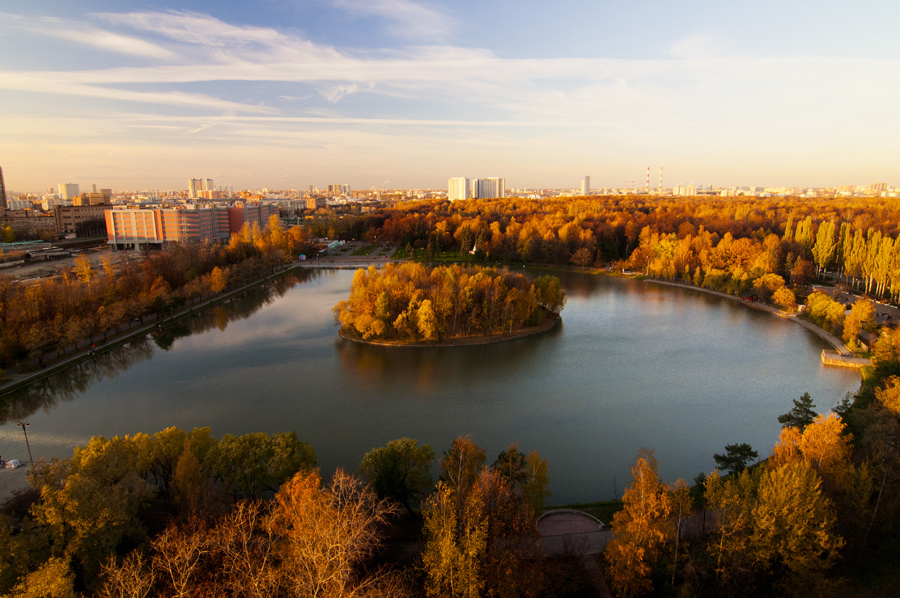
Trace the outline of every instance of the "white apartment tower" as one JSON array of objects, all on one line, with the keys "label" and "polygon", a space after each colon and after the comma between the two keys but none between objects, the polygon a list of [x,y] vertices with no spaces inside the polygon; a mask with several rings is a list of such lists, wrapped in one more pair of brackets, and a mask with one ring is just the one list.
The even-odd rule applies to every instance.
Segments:
[{"label": "white apartment tower", "polygon": [[79,185],[70,183],[62,183],[58,185],[60,198],[64,200],[70,200],[79,195],[80,193]]},{"label": "white apartment tower", "polygon": [[189,199],[196,199],[203,198],[212,199],[215,191],[213,179],[197,179],[191,178],[188,182]]},{"label": "white apartment tower", "polygon": [[469,199],[470,195],[469,186],[469,179],[465,177],[456,177],[448,179],[448,198],[450,201],[463,200]]},{"label": "white apartment tower", "polygon": [[473,180],[472,194],[473,198],[501,198],[505,197],[505,179],[498,177],[490,177],[492,178],[479,179]]},{"label": "white apartment tower", "polygon": [[581,184],[581,195],[586,196],[590,195],[590,176],[585,176]]}]

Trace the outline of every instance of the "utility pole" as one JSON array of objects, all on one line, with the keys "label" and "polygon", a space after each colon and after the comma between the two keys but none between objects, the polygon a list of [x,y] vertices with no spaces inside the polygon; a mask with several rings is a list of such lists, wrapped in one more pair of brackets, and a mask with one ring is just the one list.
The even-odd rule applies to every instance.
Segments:
[{"label": "utility pole", "polygon": [[30,424],[24,421],[17,422],[17,426],[22,427],[25,438],[27,448],[29,453],[30,465],[33,466],[33,459],[27,435],[27,428]]}]

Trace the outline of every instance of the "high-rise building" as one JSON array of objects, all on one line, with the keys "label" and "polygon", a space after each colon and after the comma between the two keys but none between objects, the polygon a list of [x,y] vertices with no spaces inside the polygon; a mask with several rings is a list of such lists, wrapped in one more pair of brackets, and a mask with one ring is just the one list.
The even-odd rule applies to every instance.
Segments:
[{"label": "high-rise building", "polygon": [[189,198],[194,199],[199,198],[199,192],[202,188],[202,181],[199,179],[190,178],[188,182],[188,186]]},{"label": "high-rise building", "polygon": [[189,199],[197,199],[201,198],[208,199],[213,199],[217,198],[213,182],[213,179],[192,179],[194,178],[188,180],[188,184]]},{"label": "high-rise building", "polygon": [[465,177],[457,177],[448,179],[448,199],[451,201],[470,199],[469,179]]},{"label": "high-rise building", "polygon": [[585,176],[581,184],[581,195],[584,196],[590,195],[590,176]]},{"label": "high-rise building", "polygon": [[61,199],[66,200],[71,200],[80,195],[80,190],[78,184],[66,183],[62,183],[58,185],[59,192]]},{"label": "high-rise building", "polygon": [[2,167],[0,167],[0,210],[6,210],[8,203],[3,176]]},{"label": "high-rise building", "polygon": [[505,179],[498,177],[492,177],[483,179],[477,179],[473,181],[472,190],[472,198],[500,198],[505,197]]}]

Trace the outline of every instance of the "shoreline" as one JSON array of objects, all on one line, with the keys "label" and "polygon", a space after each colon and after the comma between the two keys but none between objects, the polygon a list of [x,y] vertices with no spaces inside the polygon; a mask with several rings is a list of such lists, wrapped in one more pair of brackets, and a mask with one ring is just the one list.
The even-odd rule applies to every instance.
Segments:
[{"label": "shoreline", "polygon": [[457,337],[433,343],[419,342],[385,341],[361,339],[352,337],[339,330],[337,335],[341,338],[352,342],[376,346],[399,347],[411,347],[415,348],[424,347],[434,348],[468,346],[477,346],[495,344],[525,338],[546,332],[552,329],[561,321],[561,317],[558,313],[547,317],[540,325],[518,330],[512,333],[503,333],[492,335],[482,335],[462,337]]}]

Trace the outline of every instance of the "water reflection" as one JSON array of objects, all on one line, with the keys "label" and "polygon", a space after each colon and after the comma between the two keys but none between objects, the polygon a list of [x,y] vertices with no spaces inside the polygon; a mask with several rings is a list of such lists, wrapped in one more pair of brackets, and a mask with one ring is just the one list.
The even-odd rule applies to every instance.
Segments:
[{"label": "water reflection", "polygon": [[496,381],[498,377],[520,379],[533,370],[541,356],[549,352],[564,334],[563,322],[559,322],[555,327],[544,333],[520,339],[487,345],[450,347],[394,347],[363,344],[340,338],[336,339],[335,346],[345,377],[360,388],[383,387],[390,385],[408,387],[415,390],[415,397],[425,399],[438,390],[454,384],[454,377],[465,371],[466,385],[486,385]]},{"label": "water reflection", "polygon": [[106,378],[112,379],[120,372],[126,370],[134,364],[151,358],[155,350],[153,344],[145,336],[107,352],[97,354],[93,359],[84,361],[64,371],[38,381],[25,388],[0,399],[0,425],[28,417],[40,409],[50,411],[61,401],[72,401],[96,382]]},{"label": "water reflection", "polygon": [[39,410],[50,411],[61,401],[72,401],[94,384],[104,379],[112,379],[137,363],[151,359],[157,348],[168,351],[178,339],[206,332],[215,328],[223,332],[229,323],[248,318],[286,293],[296,285],[319,279],[319,270],[298,270],[247,291],[209,309],[202,310],[142,337],[97,355],[61,372],[52,375],[0,399],[0,425],[26,418]]}]

